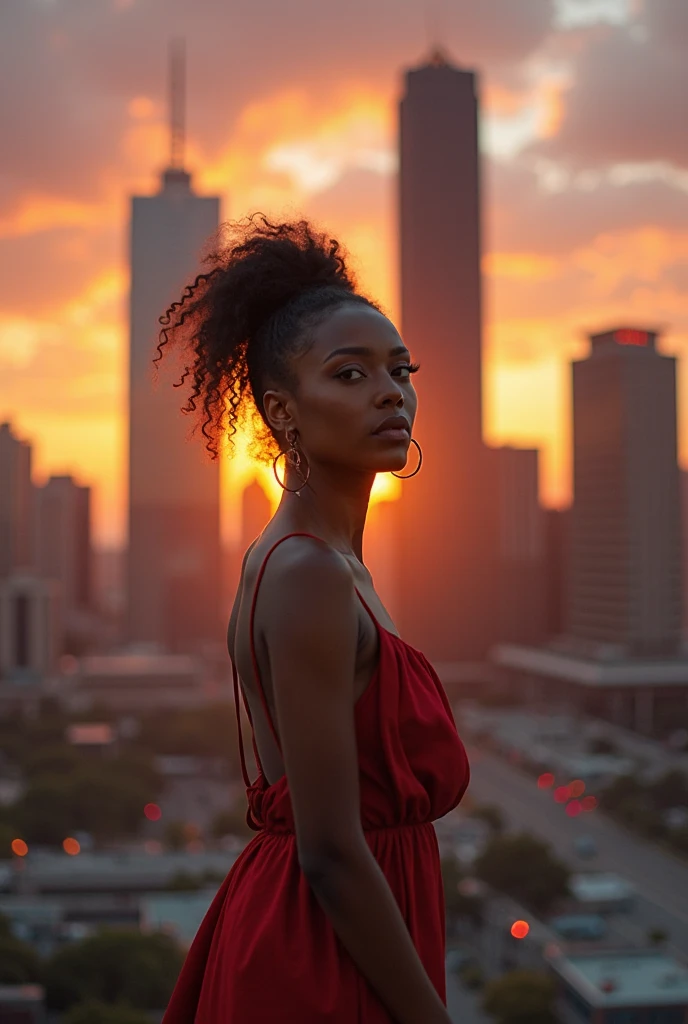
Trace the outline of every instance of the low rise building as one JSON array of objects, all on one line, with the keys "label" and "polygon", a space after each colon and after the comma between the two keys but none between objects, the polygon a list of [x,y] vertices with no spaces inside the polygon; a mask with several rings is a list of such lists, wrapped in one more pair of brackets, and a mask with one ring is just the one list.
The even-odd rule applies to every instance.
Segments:
[{"label": "low rise building", "polygon": [[208,702],[207,671],[201,657],[181,654],[137,653],[120,653],[107,655],[93,655],[77,659],[63,679],[62,698],[70,711],[80,712],[100,705],[122,714],[133,714],[170,709],[182,709],[201,706]]},{"label": "low rise building", "polygon": [[556,951],[548,961],[557,981],[556,1018],[563,1024],[684,1024],[688,1019],[688,968],[663,952],[635,949],[624,951],[600,951],[567,955]]}]

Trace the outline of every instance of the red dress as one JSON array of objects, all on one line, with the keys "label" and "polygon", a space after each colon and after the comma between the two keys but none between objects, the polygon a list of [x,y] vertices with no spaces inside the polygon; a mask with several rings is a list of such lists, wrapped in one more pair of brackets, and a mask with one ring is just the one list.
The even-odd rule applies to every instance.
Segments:
[{"label": "red dress", "polygon": [[[249,807],[246,821],[258,832],[236,860],[210,906],[188,954],[161,1024],[392,1024],[393,1018],[350,956],[318,902],[299,866],[287,776],[270,785],[264,777],[253,735],[258,777],[252,785],[248,779],[239,725],[240,754]],[[424,655],[379,624],[361,595],[356,592],[379,631],[379,663],[371,682],[354,706],[360,770],[361,819],[365,837],[395,896],[424,967],[445,1004],[445,911],[438,845],[433,821],[457,806],[469,782],[469,766],[442,683]],[[253,639],[253,620],[258,589],[269,555],[286,537],[314,535],[291,533],[277,541],[267,553],[257,578],[250,616],[251,651],[262,704],[279,749],[280,745],[259,679]],[[236,668],[232,665],[238,724],[239,704]],[[249,707],[244,696],[244,704],[252,726]]]}]

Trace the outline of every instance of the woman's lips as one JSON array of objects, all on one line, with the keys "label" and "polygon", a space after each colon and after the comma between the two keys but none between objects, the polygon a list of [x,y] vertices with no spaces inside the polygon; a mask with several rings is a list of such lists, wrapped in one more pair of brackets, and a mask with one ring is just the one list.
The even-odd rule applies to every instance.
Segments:
[{"label": "woman's lips", "polygon": [[384,430],[375,432],[373,436],[377,436],[390,441],[405,441],[409,440],[409,436],[408,431],[404,428],[388,428]]}]

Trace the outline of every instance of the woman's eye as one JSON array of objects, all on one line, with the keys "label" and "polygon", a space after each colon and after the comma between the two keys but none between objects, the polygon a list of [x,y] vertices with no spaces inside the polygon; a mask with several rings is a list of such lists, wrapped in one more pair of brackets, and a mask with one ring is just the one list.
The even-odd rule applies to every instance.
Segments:
[{"label": "woman's eye", "polygon": [[414,363],[410,364],[405,364],[396,368],[405,371],[404,380],[410,378],[411,374],[417,372],[420,367],[420,363]]},{"label": "woman's eye", "polygon": [[344,374],[361,373],[361,371],[356,368],[348,368],[337,374],[337,377],[344,379],[350,380],[355,378],[348,377],[344,377]]}]

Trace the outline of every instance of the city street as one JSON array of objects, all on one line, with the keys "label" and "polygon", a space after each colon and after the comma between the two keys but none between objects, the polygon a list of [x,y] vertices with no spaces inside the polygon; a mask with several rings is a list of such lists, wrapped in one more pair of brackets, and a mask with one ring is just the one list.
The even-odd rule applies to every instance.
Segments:
[{"label": "city street", "polygon": [[451,972],[447,972],[446,982],[447,986],[447,1008],[450,1015],[455,1024],[487,1024],[488,1019],[480,1008],[481,995],[469,991],[463,987]]},{"label": "city street", "polygon": [[[597,810],[572,818],[568,817],[563,806],[554,802],[551,790],[538,790],[536,780],[492,754],[469,747],[471,770],[470,796],[478,803],[497,805],[504,814],[507,825],[511,830],[530,832],[548,841],[560,857],[577,870],[603,870],[616,872],[634,884],[639,897],[633,913],[613,916],[613,930],[629,942],[643,944],[648,928],[661,928],[669,934],[669,946],[675,953],[688,954],[688,865],[650,843],[623,830]],[[577,858],[573,844],[576,837],[582,835],[590,836],[595,840],[599,853],[592,859],[584,862]]]}]

